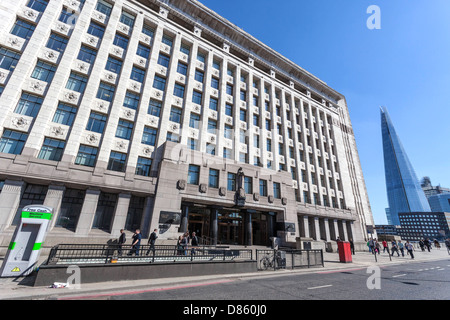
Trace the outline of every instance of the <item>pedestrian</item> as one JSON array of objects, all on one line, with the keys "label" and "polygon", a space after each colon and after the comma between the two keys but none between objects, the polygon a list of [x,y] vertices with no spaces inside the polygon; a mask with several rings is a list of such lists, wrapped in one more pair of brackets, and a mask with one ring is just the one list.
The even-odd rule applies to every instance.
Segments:
[{"label": "pedestrian", "polygon": [[129,255],[131,256],[133,253],[137,256],[139,256],[140,243],[141,243],[142,236],[140,232],[140,229],[136,229],[135,233],[133,234],[132,241],[132,248],[128,254]]},{"label": "pedestrian", "polygon": [[177,248],[176,246],[177,251],[177,255],[182,255],[183,253],[183,244],[182,244],[184,236],[182,235],[180,235],[177,241]]},{"label": "pedestrian", "polygon": [[375,239],[375,245],[376,251],[380,256],[381,247],[378,241]]},{"label": "pedestrian", "polygon": [[154,230],[151,234],[148,240],[148,243],[150,246],[147,251],[146,254],[147,256],[150,252],[151,249],[152,251],[154,256],[155,252],[155,244],[156,240],[158,237],[156,231],[157,233],[157,229],[154,229]]},{"label": "pedestrian", "polygon": [[182,239],[181,244],[183,248],[183,254],[186,255],[187,255],[188,246],[189,242],[189,235],[188,231],[183,235]]},{"label": "pedestrian", "polygon": [[349,239],[350,247],[352,255],[355,255],[355,252],[353,240],[351,238]]},{"label": "pedestrian", "polygon": [[195,249],[198,247],[199,243],[198,237],[197,237],[195,232],[192,233],[191,244],[191,255],[195,255]]},{"label": "pedestrian", "polygon": [[391,254],[393,257],[394,253],[395,252],[396,252],[399,258],[400,254],[399,253],[397,244],[395,240],[392,241],[392,246],[391,248],[392,252]]},{"label": "pedestrian", "polygon": [[[384,254],[387,248],[387,244],[386,240],[383,240],[382,242],[383,248],[383,252]],[[389,250],[388,248],[388,252],[389,254]]]},{"label": "pedestrian", "polygon": [[422,238],[419,242],[419,245],[422,251],[424,252],[426,250],[424,248],[425,244]]},{"label": "pedestrian", "polygon": [[429,239],[428,237],[424,242],[424,243],[427,248],[428,252],[430,252],[431,244],[430,240]]},{"label": "pedestrian", "polygon": [[126,241],[126,237],[125,233],[123,229],[121,229],[120,232],[120,236],[118,240],[118,255],[121,256],[122,254],[122,246]]},{"label": "pedestrian", "polygon": [[405,245],[406,248],[411,257],[411,259],[414,259],[414,255],[413,254],[414,248],[412,244],[411,244],[408,240]]},{"label": "pedestrian", "polygon": [[371,251],[370,241],[371,240],[367,241],[367,244],[366,244],[369,250],[369,253],[371,253],[372,249]]},{"label": "pedestrian", "polygon": [[375,242],[373,238],[372,237],[369,241],[369,245],[370,251],[372,254],[375,254]]},{"label": "pedestrian", "polygon": [[440,249],[441,246],[440,245],[439,241],[436,239],[434,241],[435,248]]},{"label": "pedestrian", "polygon": [[400,241],[399,239],[398,246],[402,255],[403,258],[404,256],[404,246],[402,242],[401,243],[401,239]]}]

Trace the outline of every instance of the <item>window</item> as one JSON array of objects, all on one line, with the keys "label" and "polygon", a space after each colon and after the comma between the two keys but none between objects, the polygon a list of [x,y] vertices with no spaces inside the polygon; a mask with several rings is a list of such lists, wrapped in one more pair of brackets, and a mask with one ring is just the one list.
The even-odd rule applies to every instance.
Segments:
[{"label": "window", "polygon": [[113,99],[113,98],[115,90],[115,86],[102,82],[101,81],[99,87],[96,98],[104,100],[110,103]]},{"label": "window", "polygon": [[225,148],[224,146],[223,151],[223,158],[227,159],[231,159],[231,149]]},{"label": "window", "polygon": [[108,71],[115,72],[113,73],[119,74],[121,71],[122,65],[122,61],[117,59],[110,56],[109,56],[107,61],[105,69]]},{"label": "window", "polygon": [[161,109],[162,105],[161,102],[151,99],[149,105],[148,110],[148,114],[158,117],[160,116]]},{"label": "window", "polygon": [[140,99],[140,97],[138,94],[128,91],[127,90],[126,95],[124,101],[123,106],[131,109],[136,110],[138,107]]},{"label": "window", "polygon": [[86,62],[90,64],[94,63],[97,53],[97,51],[88,47],[82,44],[78,55],[78,60],[80,60]]},{"label": "window", "polygon": [[218,99],[212,98],[210,98],[210,102],[209,107],[211,110],[217,111],[218,109]]},{"label": "window", "polygon": [[241,90],[240,93],[240,98],[242,101],[246,101],[246,92]]},{"label": "window", "polygon": [[227,176],[227,190],[232,191],[236,191],[236,174],[232,173],[228,173]]},{"label": "window", "polygon": [[10,33],[19,37],[27,40],[30,39],[35,29],[35,25],[29,23],[23,20],[19,19],[17,19]]},{"label": "window", "polygon": [[109,17],[111,13],[112,9],[113,6],[109,3],[103,0],[98,0],[96,7],[96,10],[104,14]]},{"label": "window", "polygon": [[177,68],[177,72],[185,76],[187,75],[187,71],[188,67],[186,64],[179,62]]},{"label": "window", "polygon": [[253,182],[252,177],[249,177],[245,176],[244,179],[244,189],[246,194],[252,194],[253,192]]},{"label": "window", "polygon": [[184,88],[184,86],[177,83],[175,83],[174,87],[174,91],[173,93],[174,95],[183,99],[184,99],[185,86]]},{"label": "window", "polygon": [[281,188],[280,183],[274,182],[273,184],[273,188],[274,198],[279,199],[281,199]]},{"label": "window", "polygon": [[170,57],[160,53],[158,59],[158,64],[159,64],[167,68],[169,67],[170,61]]},{"label": "window", "polygon": [[51,82],[53,79],[54,75],[56,71],[56,66],[52,65],[53,64],[46,63],[40,60],[39,59],[34,70],[31,76],[32,78],[47,82]]},{"label": "window", "polygon": [[96,160],[98,152],[98,148],[84,145],[80,145],[80,147],[77,156],[75,160],[75,164],[80,165],[91,167],[94,167],[95,165]]},{"label": "window", "polygon": [[242,109],[240,109],[240,120],[242,121],[246,121],[246,110]]},{"label": "window", "polygon": [[107,170],[115,171],[120,172],[125,172],[127,155],[126,154],[112,151],[110,155],[109,161],[108,163]]},{"label": "window", "polygon": [[193,93],[192,102],[196,104],[201,104],[202,102],[202,93],[194,90]]},{"label": "window", "polygon": [[66,189],[61,203],[61,206],[57,221],[55,226],[65,228],[69,230],[75,231],[77,224],[83,205],[85,197],[86,192],[81,190],[73,189]]},{"label": "window", "polygon": [[44,12],[48,4],[48,1],[44,0],[29,0],[26,6],[30,8],[40,12]]},{"label": "window", "polygon": [[5,129],[0,140],[0,152],[12,154],[21,154],[22,151],[25,143],[28,137],[28,134],[11,130]]},{"label": "window", "polygon": [[20,54],[10,50],[4,48],[0,48],[0,68],[10,71],[14,70],[17,64],[17,63],[21,56]]},{"label": "window", "polygon": [[87,33],[94,36],[100,38],[98,39],[102,39],[105,32],[105,28],[97,23],[93,22],[91,22],[87,31]]},{"label": "window", "polygon": [[225,109],[225,114],[228,116],[233,116],[233,106],[228,104],[226,104]]},{"label": "window", "polygon": [[107,116],[95,112],[91,112],[86,129],[87,130],[99,133],[103,133],[105,125],[106,125]]},{"label": "window", "polygon": [[130,140],[133,130],[133,122],[128,121],[120,119],[118,125],[116,132],[116,137],[128,140]]},{"label": "window", "polygon": [[232,139],[233,135],[233,127],[229,125],[225,124],[224,137],[228,139]]},{"label": "window", "polygon": [[144,131],[141,143],[148,145],[155,146],[156,142],[157,131],[156,129],[145,126],[144,127]]},{"label": "window", "polygon": [[181,118],[182,110],[180,108],[172,107],[170,112],[170,116],[169,120],[173,122],[180,123],[181,123]]},{"label": "window", "polygon": [[132,15],[126,12],[122,12],[120,19],[120,22],[126,25],[131,28],[133,28],[134,23],[135,19],[136,18]]},{"label": "window", "polygon": [[198,185],[199,183],[199,179],[200,167],[196,165],[189,165],[188,178],[188,184]]},{"label": "window", "polygon": [[226,93],[229,95],[233,95],[233,86],[229,84],[227,84],[226,87]]},{"label": "window", "polygon": [[36,117],[39,111],[42,104],[43,100],[41,97],[34,95],[26,93],[22,93],[22,95],[14,112],[19,114],[28,116],[32,117]]},{"label": "window", "polygon": [[165,78],[160,77],[156,75],[155,74],[153,85],[153,87],[162,91],[164,91],[165,90],[166,80]]},{"label": "window", "polygon": [[77,112],[77,108],[74,107],[67,104],[61,103],[59,103],[59,104],[53,118],[53,122],[61,124],[70,126],[72,125]]},{"label": "window", "polygon": [[58,140],[49,138],[45,138],[43,145],[38,156],[39,159],[43,159],[55,161],[60,161],[62,157],[65,146],[65,141]]},{"label": "window", "polygon": [[211,79],[211,87],[215,89],[219,89],[219,80],[213,77]]},{"label": "window", "polygon": [[259,182],[259,190],[260,196],[267,196],[267,180],[260,179]]},{"label": "window", "polygon": [[142,33],[147,35],[151,37],[152,39],[154,36],[154,29],[151,27],[147,25],[144,25],[142,31]]},{"label": "window", "polygon": [[209,187],[214,188],[218,188],[219,186],[219,170],[214,169],[210,169],[209,172]]},{"label": "window", "polygon": [[199,52],[197,55],[197,60],[203,63],[205,63],[206,59],[205,54]]},{"label": "window", "polygon": [[66,89],[72,90],[81,93],[83,93],[85,89],[87,81],[87,77],[80,75],[76,73],[72,72],[70,76],[66,85]]},{"label": "window", "polygon": [[217,121],[212,119],[208,119],[208,125],[207,132],[212,134],[216,134],[217,128]]},{"label": "window", "polygon": [[135,175],[139,175],[148,177],[150,176],[150,172],[152,161],[152,159],[142,157],[138,157],[138,158]]},{"label": "window", "polygon": [[213,60],[213,66],[212,64],[213,68],[214,68],[219,70],[220,68],[220,62],[216,60]]},{"label": "window", "polygon": [[199,129],[200,117],[200,115],[193,113],[190,114],[190,119],[189,126],[192,128]]},{"label": "window", "polygon": [[46,45],[46,47],[47,47],[56,51],[60,52],[64,52],[68,42],[68,39],[59,35],[55,33],[51,33],[50,37]]},{"label": "window", "polygon": [[195,80],[200,82],[203,83],[204,77],[204,72],[203,72],[199,70],[195,70],[195,77],[194,75]]},{"label": "window", "polygon": [[191,150],[198,150],[198,141],[196,139],[192,138],[188,138],[188,146],[189,146]]},{"label": "window", "polygon": [[126,50],[128,46],[129,39],[126,37],[116,33],[113,43],[115,45],[122,48],[122,49]]},{"label": "window", "polygon": [[180,138],[179,135],[171,132],[167,132],[166,139],[166,141],[169,141],[178,143],[180,142]]},{"label": "window", "polygon": [[173,43],[173,41],[172,37],[171,37],[167,35],[163,35],[162,42],[163,43],[169,46],[170,47],[172,47]]},{"label": "window", "polygon": [[137,55],[138,55],[146,59],[148,59],[150,55],[150,48],[140,43],[138,44]]},{"label": "window", "polygon": [[139,69],[141,68],[134,67],[133,66],[132,71],[130,78],[131,79],[138,82],[143,83],[145,78],[145,70]]},{"label": "window", "polygon": [[215,155],[216,153],[215,145],[208,143],[206,143],[206,153],[211,155]]},{"label": "window", "polygon": [[73,10],[69,10],[68,8],[64,7],[63,8],[60,15],[58,20],[64,23],[69,24],[74,24],[77,18],[76,12]]}]

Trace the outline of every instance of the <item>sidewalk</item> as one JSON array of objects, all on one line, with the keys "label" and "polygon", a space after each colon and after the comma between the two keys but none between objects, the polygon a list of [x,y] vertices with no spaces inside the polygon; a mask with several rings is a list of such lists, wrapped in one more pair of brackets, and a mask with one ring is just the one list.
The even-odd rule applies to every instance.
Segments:
[{"label": "sidewalk", "polygon": [[382,253],[377,256],[377,263],[373,254],[366,252],[357,252],[352,257],[353,263],[340,263],[338,253],[324,253],[324,267],[293,269],[286,269],[274,271],[256,271],[253,273],[214,275],[194,277],[181,277],[171,278],[96,283],[82,284],[80,289],[66,288],[32,287],[34,279],[30,277],[20,278],[0,278],[0,300],[9,299],[55,299],[65,297],[94,294],[110,291],[128,291],[169,288],[174,287],[186,286],[190,284],[201,285],[210,282],[218,282],[236,279],[247,279],[257,277],[283,276],[284,275],[336,271],[349,269],[366,268],[373,265],[384,266],[396,264],[406,264],[420,262],[427,262],[439,260],[450,260],[450,256],[446,249],[433,249],[429,252],[414,251],[415,259],[411,259],[409,255],[397,257],[396,253],[390,260],[388,253]]}]

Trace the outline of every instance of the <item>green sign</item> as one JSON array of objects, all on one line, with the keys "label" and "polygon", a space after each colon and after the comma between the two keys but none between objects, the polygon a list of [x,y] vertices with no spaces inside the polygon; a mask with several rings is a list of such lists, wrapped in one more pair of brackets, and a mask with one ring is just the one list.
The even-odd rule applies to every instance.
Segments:
[{"label": "green sign", "polygon": [[52,213],[48,213],[30,212],[23,211],[25,212],[22,212],[22,218],[26,218],[41,219],[51,220],[52,216]]}]

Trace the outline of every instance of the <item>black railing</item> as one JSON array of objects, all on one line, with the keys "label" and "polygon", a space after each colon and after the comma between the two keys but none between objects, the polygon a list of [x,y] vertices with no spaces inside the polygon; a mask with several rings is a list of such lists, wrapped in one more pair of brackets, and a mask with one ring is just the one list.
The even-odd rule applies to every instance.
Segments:
[{"label": "black railing", "polygon": [[257,270],[268,270],[304,268],[324,266],[323,251],[321,250],[286,250],[256,250]]},{"label": "black railing", "polygon": [[88,245],[66,244],[61,244],[52,248],[45,264],[49,265],[54,264],[95,264],[124,263],[143,262],[147,263],[164,262],[201,261],[220,261],[243,260],[253,260],[252,249],[238,250],[203,245],[196,247],[187,246],[182,248],[172,245],[156,245],[152,247],[149,245],[142,245],[137,249],[130,245],[124,245],[120,246],[116,244],[104,245]]}]

